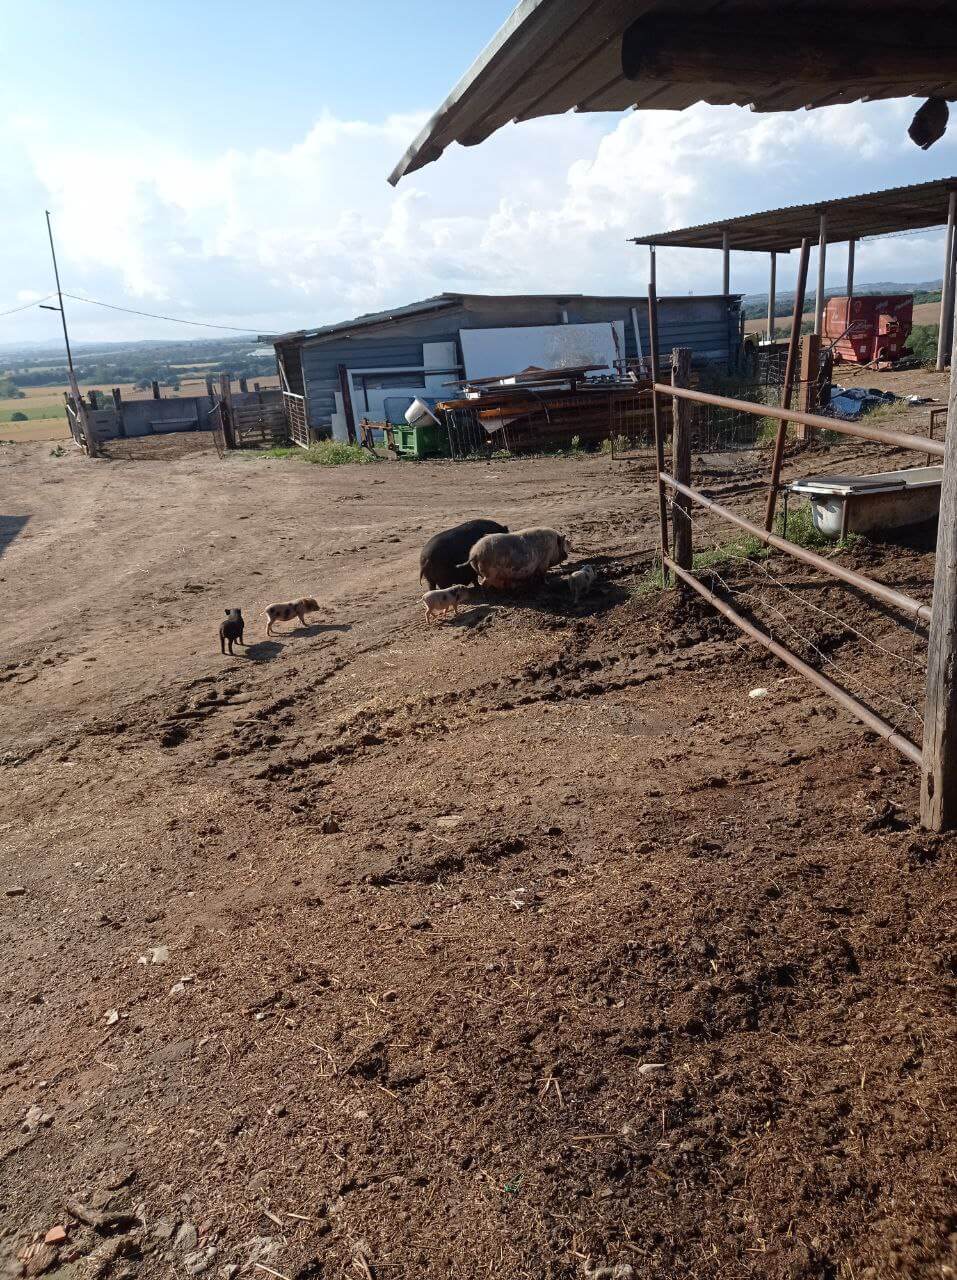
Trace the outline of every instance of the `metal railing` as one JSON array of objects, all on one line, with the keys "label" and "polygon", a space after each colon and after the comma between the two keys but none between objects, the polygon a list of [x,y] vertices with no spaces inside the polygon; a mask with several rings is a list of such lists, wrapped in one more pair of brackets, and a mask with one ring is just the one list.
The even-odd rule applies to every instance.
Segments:
[{"label": "metal railing", "polygon": [[[651,390],[655,405],[666,396],[673,404],[675,475],[665,469],[663,433],[660,410],[656,415],[657,482],[663,574],[670,572],[751,637],[815,685],[872,731],[886,740],[914,764],[922,765],[922,748],[897,731],[896,727],[738,612],[703,583],[693,571],[690,504],[699,506],[772,547],[906,614],[912,622],[930,623],[931,607],[902,592],[838,564],[771,532],[773,498],[779,485],[779,448],[775,450],[776,471],[771,477],[767,520],[765,529],[716,502],[690,484],[690,416],[678,407],[687,402],[780,419],[782,436],[787,422],[940,457],[945,453],[942,441],[897,431],[857,424],[781,407],[759,405],[656,380]],[[673,505],[675,525],[675,553],[670,548],[667,516],[668,490],[674,495]]]}]

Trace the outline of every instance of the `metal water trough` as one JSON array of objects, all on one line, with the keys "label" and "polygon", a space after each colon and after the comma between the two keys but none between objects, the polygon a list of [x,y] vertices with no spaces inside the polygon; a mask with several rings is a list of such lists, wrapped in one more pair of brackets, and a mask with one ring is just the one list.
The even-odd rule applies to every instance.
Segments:
[{"label": "metal water trough", "polygon": [[824,535],[836,541],[851,533],[868,534],[920,524],[936,518],[939,511],[943,466],[936,465],[854,476],[816,475],[792,482],[787,487],[787,492],[809,498],[814,526]]}]

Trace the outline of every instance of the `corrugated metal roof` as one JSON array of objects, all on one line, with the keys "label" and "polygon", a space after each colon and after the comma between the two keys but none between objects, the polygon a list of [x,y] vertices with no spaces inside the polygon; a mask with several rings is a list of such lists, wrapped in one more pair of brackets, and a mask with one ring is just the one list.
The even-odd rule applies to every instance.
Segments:
[{"label": "corrugated metal roof", "polygon": [[387,322],[404,317],[426,313],[452,306],[460,302],[464,295],[443,293],[427,299],[396,308],[376,313],[368,313],[349,320],[315,328],[293,331],[279,335],[263,336],[261,340],[278,344],[335,335],[342,335],[355,328],[362,328]]},{"label": "corrugated metal roof", "polygon": [[790,206],[671,231],[633,237],[634,244],[720,249],[727,230],[731,249],[786,252],[799,246],[804,238],[818,240],[820,213],[827,215],[827,241],[831,243],[896,232],[935,227],[947,222],[950,191],[957,190],[957,176],[922,183],[815,203]]},{"label": "corrugated metal roof", "polygon": [[[757,85],[755,73],[736,82],[722,82],[717,71],[709,78],[685,78],[678,82],[648,78],[626,79],[622,71],[622,35],[639,18],[673,23],[678,32],[693,17],[746,22],[765,40],[801,42],[801,35],[843,19],[845,24],[858,23],[861,37],[892,9],[887,0],[844,0],[843,4],[764,0],[521,0],[501,29],[473,63],[406,152],[390,176],[391,183],[439,158],[449,144],[477,145],[506,123],[575,111],[621,111],[630,107],[681,110],[701,101],[717,105],[738,104],[764,112],[787,111],[853,101],[908,96],[957,98],[957,80],[949,38],[941,41],[938,57],[923,59],[930,69],[906,80],[896,74],[881,84],[881,72],[868,75],[866,60],[858,57],[853,41],[847,41],[847,84],[836,81],[810,86],[807,79],[784,77]],[[900,18],[900,41],[905,45],[915,32],[932,33],[953,26],[950,0],[913,0],[904,8],[892,6]]]},{"label": "corrugated metal roof", "polygon": [[[362,315],[353,319],[311,329],[305,329],[277,335],[260,335],[257,340],[277,345],[347,336],[353,331],[359,331],[475,301],[494,302],[517,306],[529,301],[545,301],[557,303],[579,301],[635,304],[638,299],[633,295],[589,295],[567,292],[552,294],[495,295],[487,294],[446,293],[390,310]],[[726,296],[719,294],[697,295],[677,295],[700,300]],[[737,299],[743,295],[733,293],[727,296]],[[666,301],[663,295],[658,301]]]}]

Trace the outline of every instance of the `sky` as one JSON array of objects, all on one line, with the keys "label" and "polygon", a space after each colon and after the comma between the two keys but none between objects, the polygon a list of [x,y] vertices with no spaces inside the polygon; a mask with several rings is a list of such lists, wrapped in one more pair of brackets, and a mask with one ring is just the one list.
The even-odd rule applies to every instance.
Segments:
[{"label": "sky", "polygon": [[[240,0],[169,0],[161,6],[104,0],[31,0],[29,6],[1,0],[0,199],[5,233],[0,239],[0,312],[38,300],[54,288],[43,210],[52,212],[64,290],[113,305],[266,333],[309,327],[451,291],[645,293],[648,253],[626,241],[628,236],[798,203],[957,174],[957,126],[925,154],[905,136],[914,101],[863,104],[782,115],[699,106],[682,113],[573,114],[508,126],[476,148],[451,147],[439,161],[389,187],[386,177],[423,124],[512,9],[508,0],[472,0],[465,6],[429,0],[279,1],[271,6]],[[857,253],[857,280],[937,280],[941,275],[942,231],[861,243]],[[217,331],[154,320],[67,300],[71,337],[87,341],[216,336]],[[671,249],[658,254],[659,294],[720,290],[720,254]],[[57,340],[59,317],[33,307],[0,318],[0,344]],[[732,255],[732,289],[759,293],[768,287],[765,255]],[[845,248],[836,245],[828,256],[828,284],[844,280]],[[791,286],[794,255],[779,261],[779,291]]]}]

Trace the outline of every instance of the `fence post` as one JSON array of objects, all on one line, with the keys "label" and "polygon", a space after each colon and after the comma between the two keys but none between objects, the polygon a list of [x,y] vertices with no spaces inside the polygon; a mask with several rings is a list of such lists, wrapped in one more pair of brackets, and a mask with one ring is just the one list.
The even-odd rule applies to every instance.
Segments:
[{"label": "fence post", "polygon": [[954,348],[951,355],[949,404],[945,442],[931,619],[928,643],[928,664],[925,696],[920,813],[922,825],[936,832],[957,825],[957,425],[957,327],[955,323]]},{"label": "fence post", "polygon": [[[691,406],[688,401],[674,398],[672,402],[672,472],[676,480],[688,487],[691,483]],[[674,558],[679,567],[691,571],[693,555],[690,502],[686,496],[676,491],[673,495],[673,534]],[[687,387],[690,381],[691,353],[690,348],[674,348],[671,359],[671,385]]]},{"label": "fence post", "polygon": [[248,385],[247,380],[245,376],[240,376],[239,381],[239,389],[241,393],[247,393],[248,389]]},{"label": "fence post", "polygon": [[[795,290],[791,332],[788,350],[784,384],[782,390],[781,407],[790,408],[795,369],[797,361],[808,271],[810,247],[809,239],[802,240],[797,279]],[[773,528],[774,518],[788,422],[781,418],[778,427],[772,463],[770,484],[765,513],[765,528],[769,531]]]},{"label": "fence post", "polygon": [[220,389],[221,415],[223,426],[224,445],[228,449],[236,449],[236,444],[233,426],[233,408],[232,404],[230,379],[228,374],[224,373],[220,375]]},{"label": "fence post", "polygon": [[151,384],[152,390],[152,395],[153,399],[158,400],[161,398],[159,385],[158,381],[154,379]]},{"label": "fence post", "polygon": [[660,475],[664,468],[664,427],[661,421],[658,393],[654,388],[658,381],[658,312],[656,288],[653,279],[648,286],[649,326],[649,355],[652,384],[652,399],[653,423],[656,458],[656,477],[658,494],[660,551],[662,558],[662,584],[667,585],[669,578],[667,563],[669,545],[665,488]]},{"label": "fence post", "polygon": [[[801,341],[800,382],[801,390],[799,400],[801,411],[811,413],[818,412],[818,396],[819,388],[818,379],[822,341],[820,334],[805,334]],[[797,424],[796,437],[799,441],[806,442],[812,437],[813,429],[804,424]]]}]

